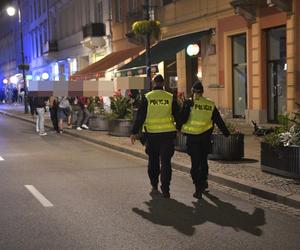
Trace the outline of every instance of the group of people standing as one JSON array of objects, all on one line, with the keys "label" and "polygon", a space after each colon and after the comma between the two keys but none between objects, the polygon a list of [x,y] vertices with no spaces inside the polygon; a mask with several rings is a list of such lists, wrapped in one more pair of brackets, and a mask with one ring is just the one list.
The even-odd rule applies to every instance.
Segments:
[{"label": "group of people standing", "polygon": [[88,124],[91,115],[88,109],[89,101],[88,97],[68,97],[63,97],[33,97],[30,99],[31,115],[37,114],[36,123],[36,132],[43,136],[48,134],[45,133],[44,120],[45,114],[48,105],[49,109],[50,115],[54,130],[58,133],[63,133],[64,127],[64,121],[67,121],[67,128],[72,129],[72,115],[76,115],[76,123],[76,129],[79,130],[85,129],[89,129]]},{"label": "group of people standing", "polygon": [[1,83],[0,85],[0,103],[4,103],[12,104],[23,103],[24,99],[24,88],[20,88],[19,91],[17,87],[12,85],[13,84],[3,85],[1,87]]},{"label": "group of people standing", "polygon": [[174,153],[174,141],[178,132],[183,133],[187,136],[187,152],[191,158],[191,174],[195,189],[193,196],[198,199],[202,199],[202,194],[208,187],[207,176],[208,178],[208,164],[207,159],[208,155],[211,151],[211,136],[215,123],[227,138],[230,134],[222,118],[213,101],[203,96],[204,91],[202,82],[198,80],[193,84],[192,91],[192,97],[184,101],[182,109],[180,109],[176,99],[172,94],[164,90],[164,80],[161,75],[157,75],[153,80],[153,90],[146,94],[137,113],[130,136],[133,145],[141,129],[145,138],[146,152],[148,155],[148,174],[152,188],[151,194],[159,194],[158,188],[159,178],[160,177],[162,195],[166,198],[170,198],[170,187],[172,172],[171,163],[171,159]]}]

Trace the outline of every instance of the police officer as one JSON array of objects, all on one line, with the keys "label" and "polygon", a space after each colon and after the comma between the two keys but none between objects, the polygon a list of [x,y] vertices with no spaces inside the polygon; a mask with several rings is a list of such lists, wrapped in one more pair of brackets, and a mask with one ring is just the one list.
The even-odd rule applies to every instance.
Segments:
[{"label": "police officer", "polygon": [[146,138],[146,152],[148,155],[148,174],[152,187],[152,193],[158,193],[159,174],[160,176],[162,196],[168,199],[170,196],[169,187],[170,185],[172,172],[171,165],[171,159],[174,153],[174,143],[176,136],[176,129],[175,122],[178,123],[179,113],[179,108],[176,100],[172,94],[164,90],[164,80],[161,75],[157,75],[153,80],[153,85],[154,87],[152,91],[146,94],[142,101],[142,103],[137,113],[137,117],[133,125],[131,139],[132,144],[134,144],[138,132],[142,130]]},{"label": "police officer", "polygon": [[208,173],[208,164],[207,159],[208,155],[211,151],[211,135],[213,131],[214,124],[216,124],[226,137],[230,134],[213,101],[203,96],[204,89],[201,81],[197,80],[193,83],[192,92],[192,98],[185,101],[181,112],[182,132],[187,135],[187,152],[191,158],[191,171],[190,171],[194,185],[196,190],[193,196],[198,199],[202,199],[202,194],[208,187],[207,179]]}]

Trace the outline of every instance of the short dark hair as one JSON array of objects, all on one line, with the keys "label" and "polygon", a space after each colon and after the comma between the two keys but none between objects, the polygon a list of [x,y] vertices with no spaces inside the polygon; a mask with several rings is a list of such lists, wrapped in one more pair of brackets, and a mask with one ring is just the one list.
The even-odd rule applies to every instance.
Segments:
[{"label": "short dark hair", "polygon": [[203,85],[201,81],[200,80],[196,80],[193,85],[192,88],[192,92],[197,93],[203,93],[204,91]]},{"label": "short dark hair", "polygon": [[160,74],[156,75],[153,79],[153,81],[156,83],[163,83],[164,81],[164,79],[162,75]]}]

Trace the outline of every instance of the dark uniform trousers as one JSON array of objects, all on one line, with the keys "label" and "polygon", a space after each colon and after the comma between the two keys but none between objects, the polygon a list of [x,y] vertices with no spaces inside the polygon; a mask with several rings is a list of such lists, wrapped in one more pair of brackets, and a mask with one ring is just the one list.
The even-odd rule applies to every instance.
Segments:
[{"label": "dark uniform trousers", "polygon": [[169,135],[165,136],[161,134],[148,134],[147,137],[146,148],[146,152],[149,156],[148,167],[148,175],[150,179],[151,184],[153,187],[157,187],[159,178],[159,174],[160,176],[161,184],[161,188],[162,192],[169,192],[169,188],[171,180],[172,172],[171,163],[171,159],[174,154],[174,136]]},{"label": "dark uniform trousers", "polygon": [[50,115],[54,130],[57,131],[59,131],[58,123],[57,110],[58,109],[57,106],[54,106],[50,108]]},{"label": "dark uniform trousers", "polygon": [[211,151],[212,146],[211,143],[211,135],[209,132],[208,134],[204,133],[205,134],[193,136],[195,135],[187,135],[187,153],[190,155],[191,159],[192,166],[190,171],[193,182],[196,186],[200,186],[207,180],[208,176],[208,163],[207,161],[208,155]]}]

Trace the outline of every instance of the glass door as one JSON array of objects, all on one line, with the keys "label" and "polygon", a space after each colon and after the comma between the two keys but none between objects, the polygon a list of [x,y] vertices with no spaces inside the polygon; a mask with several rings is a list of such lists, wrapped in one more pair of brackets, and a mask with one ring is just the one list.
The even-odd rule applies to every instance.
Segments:
[{"label": "glass door", "polygon": [[278,122],[278,115],[283,115],[286,110],[286,27],[280,27],[278,28],[274,28],[267,31],[267,70],[268,68],[267,77],[268,106],[268,122]]},{"label": "glass door", "polygon": [[246,34],[240,34],[242,35],[232,36],[232,60],[233,66],[232,64],[233,74],[232,72],[233,80],[233,117],[245,118],[245,111],[247,107],[247,47]]}]

